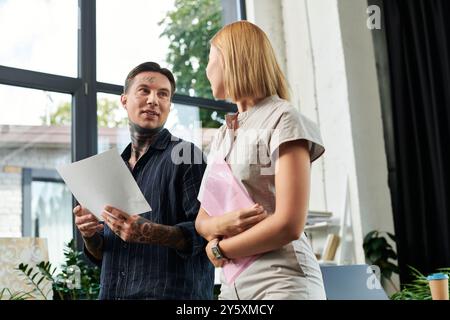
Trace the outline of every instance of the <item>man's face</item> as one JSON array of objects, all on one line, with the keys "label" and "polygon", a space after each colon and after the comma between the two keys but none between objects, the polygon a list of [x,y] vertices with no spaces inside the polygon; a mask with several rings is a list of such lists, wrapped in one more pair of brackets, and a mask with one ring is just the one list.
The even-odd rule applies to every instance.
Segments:
[{"label": "man's face", "polygon": [[154,129],[161,127],[165,124],[170,111],[171,101],[171,85],[169,79],[165,76],[157,72],[142,72],[135,76],[127,92],[121,96],[121,102],[123,106],[127,111],[129,120],[143,128]]}]

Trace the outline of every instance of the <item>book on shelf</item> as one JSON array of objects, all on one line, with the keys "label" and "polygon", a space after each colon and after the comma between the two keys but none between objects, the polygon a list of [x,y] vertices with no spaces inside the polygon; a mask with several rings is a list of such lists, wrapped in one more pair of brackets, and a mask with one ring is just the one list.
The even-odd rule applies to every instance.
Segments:
[{"label": "book on shelf", "polygon": [[309,211],[307,217],[306,226],[316,226],[314,227],[324,226],[332,222],[332,214],[331,212],[323,211]]},{"label": "book on shelf", "polygon": [[332,215],[332,213],[328,211],[316,211],[310,210],[312,211],[308,211],[308,216],[311,217],[317,217],[330,218]]},{"label": "book on shelf", "polygon": [[340,242],[340,238],[338,235],[334,234],[328,234],[324,247],[323,251],[321,256],[323,261],[333,261],[335,257],[336,252]]},{"label": "book on shelf", "polygon": [[305,230],[308,230],[318,228],[326,227],[330,226],[330,223],[327,221],[320,221],[322,222],[317,222],[309,224],[307,223],[305,226]]}]

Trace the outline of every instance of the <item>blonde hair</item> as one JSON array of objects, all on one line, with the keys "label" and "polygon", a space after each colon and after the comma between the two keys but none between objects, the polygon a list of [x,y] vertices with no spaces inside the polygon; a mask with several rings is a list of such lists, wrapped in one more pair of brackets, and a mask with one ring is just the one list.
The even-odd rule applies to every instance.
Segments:
[{"label": "blonde hair", "polygon": [[222,55],[224,70],[224,83],[226,96],[236,102],[244,98],[262,98],[277,94],[281,99],[289,100],[289,93],[286,79],[278,63],[272,46],[267,36],[258,26],[246,21],[238,21],[225,26],[212,38],[211,44],[218,48]]}]

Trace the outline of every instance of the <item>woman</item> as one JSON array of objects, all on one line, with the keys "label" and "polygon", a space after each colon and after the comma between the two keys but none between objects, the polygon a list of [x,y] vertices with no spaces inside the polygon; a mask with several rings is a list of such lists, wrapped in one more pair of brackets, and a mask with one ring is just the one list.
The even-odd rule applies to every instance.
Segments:
[{"label": "woman", "polygon": [[[303,231],[307,216],[310,182],[310,164],[324,152],[318,129],[315,125],[296,111],[289,103],[288,87],[284,76],[278,64],[272,47],[267,37],[261,29],[247,21],[240,21],[226,26],[213,37],[206,71],[215,98],[231,100],[237,104],[239,112],[234,115],[227,115],[226,124],[219,129],[212,143],[210,152],[224,158],[229,165],[235,177],[241,182],[256,205],[216,217],[209,216],[202,207],[196,221],[197,231],[209,242],[206,249],[209,258],[216,267],[221,267],[229,260],[259,254],[259,258],[240,274],[232,284],[228,284],[222,274],[221,279],[222,285],[219,299],[324,299],[325,295],[320,268]],[[208,178],[206,172],[203,182]]]}]

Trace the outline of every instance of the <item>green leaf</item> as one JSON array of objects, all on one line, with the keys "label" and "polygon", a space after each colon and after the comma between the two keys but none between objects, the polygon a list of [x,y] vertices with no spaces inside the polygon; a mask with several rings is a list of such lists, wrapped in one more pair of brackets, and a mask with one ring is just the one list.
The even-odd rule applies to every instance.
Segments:
[{"label": "green leaf", "polygon": [[371,263],[375,263],[376,262],[382,257],[382,253],[377,251],[372,252],[369,256],[369,260]]},{"label": "green leaf", "polygon": [[396,243],[396,239],[395,235],[392,234],[388,232],[386,232],[390,239]]},{"label": "green leaf", "polygon": [[20,263],[18,267],[18,269],[24,273],[26,273],[27,267],[28,269],[28,264],[26,264]]},{"label": "green leaf", "polygon": [[45,279],[45,275],[44,277],[43,275],[37,283],[37,285],[41,285],[39,284]]},{"label": "green leaf", "polygon": [[387,243],[386,239],[384,238],[376,238],[378,239],[374,239],[372,243],[372,249],[375,250],[381,250],[386,247]]},{"label": "green leaf", "polygon": [[364,239],[363,243],[367,243],[371,240],[373,236],[377,234],[377,232],[378,231],[374,230],[370,232],[364,237]]},{"label": "green leaf", "polygon": [[417,278],[422,279],[426,279],[426,277],[419,271],[413,267],[409,265],[408,266],[411,270],[412,275]]},{"label": "green leaf", "polygon": [[386,257],[388,258],[397,259],[397,255],[392,249],[388,249],[386,252]]}]

